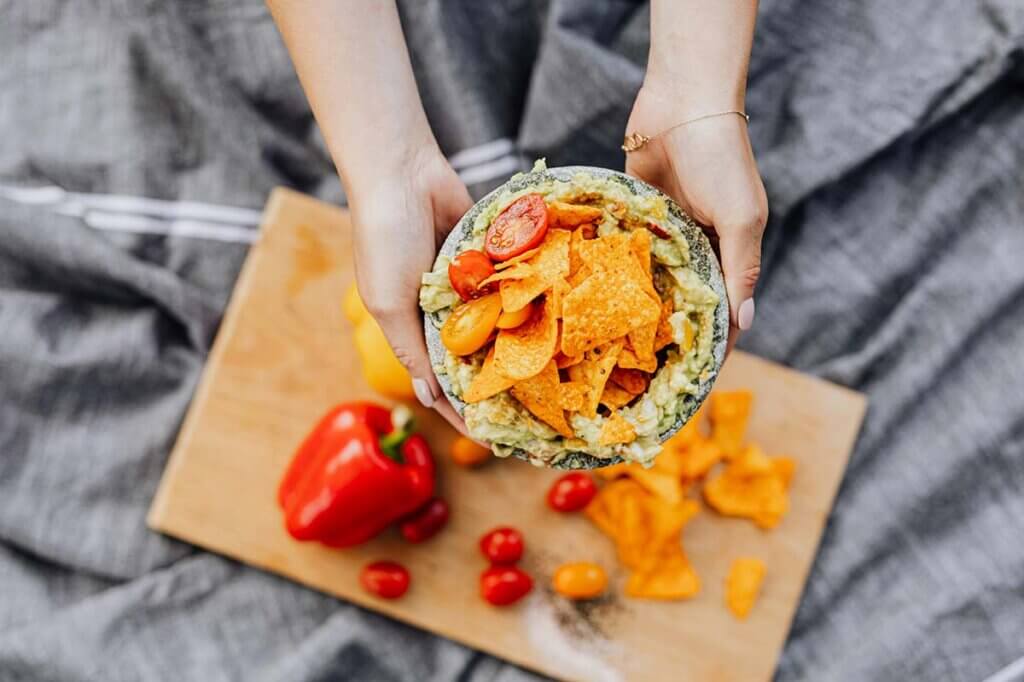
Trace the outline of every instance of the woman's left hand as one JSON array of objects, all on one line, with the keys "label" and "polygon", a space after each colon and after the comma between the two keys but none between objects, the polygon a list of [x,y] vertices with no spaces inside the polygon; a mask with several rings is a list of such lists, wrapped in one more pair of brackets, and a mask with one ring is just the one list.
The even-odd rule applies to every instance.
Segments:
[{"label": "woman's left hand", "polygon": [[641,149],[627,154],[625,171],[663,189],[696,221],[706,227],[714,243],[716,237],[729,300],[731,325],[728,348],[733,347],[741,330],[749,329],[754,319],[754,291],[761,267],[761,240],[767,218],[767,199],[748,136],[746,120],[741,115],[731,114],[704,119],[674,128],[680,122],[719,110],[702,110],[697,104],[686,104],[649,81],[639,92],[626,131],[653,135],[666,131],[650,140]]}]

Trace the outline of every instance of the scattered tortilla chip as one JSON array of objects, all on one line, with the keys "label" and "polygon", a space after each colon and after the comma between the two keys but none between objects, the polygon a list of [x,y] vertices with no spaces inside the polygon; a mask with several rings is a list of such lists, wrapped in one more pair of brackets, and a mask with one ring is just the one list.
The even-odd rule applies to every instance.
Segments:
[{"label": "scattered tortilla chip", "polygon": [[569,381],[559,385],[560,397],[560,403],[563,409],[571,411],[579,411],[585,403],[587,397],[589,393],[589,387],[585,384],[581,382]]},{"label": "scattered tortilla chip", "polygon": [[751,391],[741,390],[728,392],[724,391],[715,391],[710,397],[709,419],[712,427],[712,437],[722,450],[727,460],[740,453],[744,440],[753,397]]},{"label": "scattered tortilla chip", "polygon": [[686,450],[682,459],[683,465],[680,473],[688,479],[694,479],[704,477],[722,458],[722,452],[718,445],[711,440],[700,439],[689,446]]},{"label": "scattered tortilla chip", "polygon": [[622,341],[618,340],[587,351],[583,361],[568,368],[569,380],[582,382],[588,386],[590,391],[584,406],[578,411],[585,417],[592,418],[596,416],[598,405],[606,384],[620,352],[622,348]]},{"label": "scattered tortilla chip", "polygon": [[[556,317],[560,319],[562,316],[562,309],[564,298],[570,289],[568,282],[563,277],[559,277],[554,281],[552,286],[547,295],[553,299],[553,307]],[[560,341],[561,327],[559,327],[559,342],[556,347],[560,347]]]},{"label": "scattered tortilla chip", "polygon": [[632,424],[627,420],[617,411],[613,411],[605,421],[602,427],[599,440],[599,445],[612,445],[629,443],[636,439],[636,431]]},{"label": "scattered tortilla chip", "polygon": [[[762,471],[761,457],[749,456],[749,447],[744,455],[731,463],[725,470],[705,483],[703,491],[705,500],[714,509],[723,515],[747,518],[763,529],[771,529],[778,525],[788,510],[787,484],[795,463],[787,459],[777,470],[771,459],[767,471]],[[761,472],[751,474],[750,470]]]},{"label": "scattered tortilla chip", "polygon": [[568,275],[569,265],[568,251],[569,247],[570,233],[564,230],[549,230],[544,241],[533,258],[527,261],[535,271],[531,276],[520,279],[501,281],[500,290],[503,310],[508,311],[519,310],[535,298],[552,287],[558,279],[563,279]]},{"label": "scattered tortilla chip", "polygon": [[573,432],[566,420],[564,411],[560,404],[559,377],[557,367],[553,361],[549,361],[540,373],[528,379],[519,382],[512,386],[511,391],[512,396],[534,415],[564,437],[573,437]]},{"label": "scattered tortilla chip", "polygon": [[757,444],[749,444],[733,459],[730,471],[733,475],[748,477],[773,474],[775,470],[772,461]]},{"label": "scattered tortilla chip", "polygon": [[[674,338],[672,326],[669,320],[670,316],[675,312],[673,302],[671,298],[662,302],[661,317],[657,325],[654,342],[654,353],[660,350],[673,342]],[[692,345],[692,325],[690,325],[690,345]],[[689,325],[689,321],[687,319],[684,324]]]},{"label": "scattered tortilla chip", "polygon": [[572,274],[567,279],[570,289],[574,289],[577,287],[590,276],[591,272],[590,267],[584,263]]},{"label": "scattered tortilla chip", "polygon": [[788,489],[792,483],[792,479],[795,473],[796,465],[796,461],[789,457],[779,456],[772,459],[773,468],[775,473],[783,482],[784,486]]},{"label": "scattered tortilla chip", "polygon": [[625,592],[629,597],[665,600],[675,600],[691,598],[700,592],[700,579],[678,544],[666,545],[641,569],[631,574],[625,586]]},{"label": "scattered tortilla chip", "polygon": [[570,264],[569,269],[569,278],[579,271],[584,264],[579,252],[579,245],[584,239],[584,233],[581,229],[573,230],[570,240],[569,255]]},{"label": "scattered tortilla chip", "polygon": [[541,247],[535,247],[509,259],[494,264],[495,270],[499,271],[513,266],[517,264],[528,260],[538,253]]},{"label": "scattered tortilla chip", "polygon": [[507,280],[519,280],[524,279],[536,273],[535,269],[528,263],[520,263],[512,267],[496,272],[485,279],[480,283],[480,287],[496,282]]},{"label": "scattered tortilla chip", "polygon": [[727,607],[738,619],[745,619],[753,607],[758,597],[766,572],[766,564],[757,558],[743,557],[733,561],[728,576],[725,581],[726,593],[725,599]]},{"label": "scattered tortilla chip", "polygon": [[495,368],[499,373],[516,381],[524,380],[541,372],[554,357],[558,339],[558,322],[554,309],[554,300],[549,297],[545,301],[539,313],[534,313],[530,320],[515,328],[504,330],[500,330],[494,344],[494,360]]},{"label": "scattered tortilla chip", "polygon": [[649,376],[645,373],[639,370],[633,369],[626,369],[619,367],[615,367],[610,376],[610,380],[634,396],[643,393],[647,388]]},{"label": "scattered tortilla chip", "polygon": [[669,504],[676,505],[683,501],[684,488],[680,477],[656,468],[646,469],[639,465],[633,464],[627,474],[639,483],[647,490]]},{"label": "scattered tortilla chip", "polygon": [[488,352],[481,369],[475,376],[462,397],[463,401],[467,403],[474,403],[484,400],[510,388],[516,382],[502,374],[496,369],[494,362],[495,352],[493,346]]},{"label": "scattered tortilla chip", "polygon": [[605,386],[599,401],[602,404],[606,406],[611,410],[615,410],[626,405],[633,400],[636,396],[628,391],[617,385],[609,382]]},{"label": "scattered tortilla chip", "polygon": [[603,209],[599,207],[573,204],[557,201],[548,203],[547,215],[549,228],[573,228],[586,223],[590,223],[600,220],[603,216]]}]

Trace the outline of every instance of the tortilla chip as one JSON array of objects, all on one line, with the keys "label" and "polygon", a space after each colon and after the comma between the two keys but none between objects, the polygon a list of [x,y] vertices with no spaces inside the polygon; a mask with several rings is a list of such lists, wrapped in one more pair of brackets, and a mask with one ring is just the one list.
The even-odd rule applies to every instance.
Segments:
[{"label": "tortilla chip", "polygon": [[633,255],[637,260],[647,277],[651,278],[651,242],[650,233],[646,230],[636,230],[630,234],[630,247]]},{"label": "tortilla chip", "polygon": [[614,465],[603,467],[595,470],[595,473],[601,478],[605,480],[610,481],[623,476],[626,476],[631,465],[626,463],[619,463]]},{"label": "tortilla chip", "polygon": [[511,387],[515,382],[499,372],[495,366],[494,359],[495,351],[493,346],[489,351],[480,370],[473,379],[470,385],[462,396],[462,400],[467,403],[475,403],[491,397]]},{"label": "tortilla chip", "polygon": [[684,553],[680,545],[676,544],[663,547],[642,569],[631,574],[625,586],[625,593],[630,597],[666,600],[674,600],[692,598],[700,592],[700,579]]},{"label": "tortilla chip", "polygon": [[[649,492],[671,505],[676,505],[682,502],[684,489],[680,478],[666,471],[654,468],[646,469],[637,464],[630,464],[626,474],[635,480]],[[661,458],[660,454],[656,461]]]},{"label": "tortilla chip", "polygon": [[512,386],[511,391],[512,396],[534,415],[564,437],[570,437],[574,435],[572,429],[566,421],[564,411],[560,404],[559,377],[557,367],[553,361],[549,361],[540,373],[528,379],[519,382]]},{"label": "tortilla chip", "polygon": [[599,445],[612,445],[629,443],[636,439],[636,431],[632,424],[623,417],[618,411],[613,411],[605,421],[602,427],[599,440]]},{"label": "tortilla chip", "polygon": [[544,369],[554,356],[558,339],[558,322],[554,309],[553,298],[547,297],[539,313],[535,313],[526,323],[512,329],[500,330],[494,344],[494,359],[495,369],[501,374],[516,381],[520,381],[536,375]]},{"label": "tortilla chip", "polygon": [[573,381],[581,381],[589,387],[589,391],[586,402],[579,411],[585,417],[592,418],[596,416],[598,405],[606,384],[620,352],[622,348],[622,341],[618,340],[603,346],[587,351],[583,361],[568,368],[569,378]]},{"label": "tortilla chip", "polygon": [[[636,482],[629,479],[622,479],[603,486],[589,504],[584,508],[584,514],[601,530],[612,539],[617,541],[622,518],[623,500],[628,496],[643,495],[643,490]],[[607,467],[612,470],[617,467]]]},{"label": "tortilla chip", "polygon": [[509,259],[494,264],[495,270],[499,271],[517,264],[528,260],[538,253],[541,247],[535,247]]},{"label": "tortilla chip", "polygon": [[774,474],[775,470],[772,461],[757,444],[748,444],[733,460],[729,470],[732,475],[748,477]]},{"label": "tortilla chip", "polygon": [[633,369],[626,369],[619,367],[615,367],[610,376],[610,380],[634,396],[643,393],[647,388],[649,376],[645,373],[639,370]]},{"label": "tortilla chip", "polygon": [[606,406],[611,410],[615,410],[626,405],[633,400],[636,396],[618,385],[608,382],[605,386],[599,401],[602,404]]},{"label": "tortilla chip", "polygon": [[536,273],[535,269],[528,263],[519,263],[514,266],[504,270],[496,272],[482,281],[479,286],[482,287],[492,283],[507,280],[521,280]]},{"label": "tortilla chip", "polygon": [[519,310],[535,298],[552,287],[557,280],[563,279],[568,275],[569,265],[569,247],[570,233],[563,230],[549,230],[544,241],[533,258],[528,261],[535,271],[532,275],[522,279],[502,281],[500,287],[502,306],[505,311]]},{"label": "tortilla chip", "polygon": [[584,234],[581,229],[573,230],[570,241],[569,256],[570,261],[569,272],[570,279],[584,264],[579,252],[579,245],[584,239]]},{"label": "tortilla chip", "polygon": [[709,419],[712,427],[712,437],[722,450],[726,459],[730,459],[739,453],[745,439],[745,435],[753,397],[751,391],[741,390],[728,392],[724,391],[714,391],[710,397]]},{"label": "tortilla chip", "polygon": [[577,287],[590,276],[591,272],[590,267],[584,263],[572,274],[567,279],[570,289],[574,289]]},{"label": "tortilla chip", "polygon": [[722,453],[717,444],[710,440],[700,439],[689,446],[685,451],[681,474],[690,480],[705,476],[722,458]]},{"label": "tortilla chip", "polygon": [[606,273],[595,273],[585,280],[564,298],[562,311],[563,327],[562,352],[568,355],[575,355],[627,334],[638,326],[657,321],[660,314],[660,306],[655,305],[636,282],[621,276],[610,276]]},{"label": "tortilla chip", "polygon": [[579,411],[584,404],[589,393],[589,386],[581,382],[569,381],[559,385],[560,397],[560,403],[563,409],[571,411]]},{"label": "tortilla chip", "polygon": [[689,319],[684,319],[684,337],[683,350],[687,352],[692,349],[695,338],[695,330],[694,326]]},{"label": "tortilla chip", "polygon": [[766,473],[750,475],[744,472],[749,470],[749,463],[733,462],[722,472],[705,483],[703,493],[708,505],[723,515],[747,518],[763,529],[771,529],[778,525],[788,510],[787,477],[789,465],[783,465],[778,472],[772,464]]},{"label": "tortilla chip", "polygon": [[636,353],[631,348],[624,348],[618,359],[618,366],[624,369],[638,369],[648,373],[652,373],[657,370],[657,359],[653,356],[646,358],[644,362],[641,362]]},{"label": "tortilla chip", "polygon": [[547,215],[549,228],[573,228],[586,223],[590,223],[600,220],[603,216],[603,209],[599,207],[573,204],[557,201],[548,203]]},{"label": "tortilla chip", "polygon": [[584,355],[582,354],[574,356],[567,356],[559,351],[555,357],[556,363],[559,369],[564,369],[580,363],[584,360]]},{"label": "tortilla chip", "polygon": [[[562,315],[562,309],[564,298],[570,288],[568,283],[565,278],[559,277],[553,282],[552,286],[547,295],[553,299],[553,307],[556,317],[560,319]],[[559,342],[556,346],[560,347],[560,343],[561,325],[559,328]]]},{"label": "tortilla chip", "polygon": [[792,482],[793,475],[795,475],[796,461],[789,457],[779,456],[772,459],[773,468],[775,473],[783,482],[784,486],[788,489]]},{"label": "tortilla chip", "polygon": [[[654,341],[654,352],[656,352],[673,342],[674,338],[672,326],[669,320],[670,316],[675,312],[673,302],[671,298],[662,302],[662,306],[661,317],[657,325]],[[691,346],[692,344],[692,330],[691,332]],[[687,320],[683,324],[689,324]]]},{"label": "tortilla chip", "polygon": [[637,363],[645,367],[657,367],[657,361],[654,348],[656,335],[659,324],[659,319],[655,321],[638,327],[629,333],[629,342],[637,358]]},{"label": "tortilla chip", "polygon": [[766,567],[763,561],[756,558],[744,557],[736,559],[732,562],[729,573],[725,581],[726,593],[725,599],[727,607],[738,619],[745,619],[753,607],[758,597],[766,572]]}]

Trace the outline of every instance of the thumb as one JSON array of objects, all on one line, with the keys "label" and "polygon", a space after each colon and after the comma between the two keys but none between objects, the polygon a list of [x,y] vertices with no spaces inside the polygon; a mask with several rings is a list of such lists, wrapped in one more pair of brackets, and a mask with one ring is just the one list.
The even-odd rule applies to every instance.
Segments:
[{"label": "thumb", "polygon": [[767,215],[767,210],[754,210],[730,220],[714,226],[718,235],[721,261],[729,301],[731,325],[741,330],[747,330],[752,326],[755,312],[754,292],[761,270],[761,242]]}]

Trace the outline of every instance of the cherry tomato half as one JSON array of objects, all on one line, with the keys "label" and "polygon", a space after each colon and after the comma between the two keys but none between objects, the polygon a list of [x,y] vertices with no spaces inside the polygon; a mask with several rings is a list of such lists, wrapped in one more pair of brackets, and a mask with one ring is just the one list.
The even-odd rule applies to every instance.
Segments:
[{"label": "cherry tomato half", "polygon": [[504,261],[535,247],[542,241],[548,228],[547,207],[541,195],[535,193],[522,196],[507,207],[493,220],[487,231],[485,238],[485,253],[494,261]]},{"label": "cherry tomato half", "polygon": [[484,535],[480,541],[480,548],[485,557],[493,564],[512,564],[519,560],[523,555],[525,543],[522,534],[516,529],[509,527],[498,527]]},{"label": "cherry tomato half", "polygon": [[534,307],[532,303],[529,303],[519,310],[508,312],[503,310],[496,323],[497,329],[510,329],[521,326],[531,317]]},{"label": "cherry tomato half", "polygon": [[370,593],[385,599],[395,599],[401,597],[407,590],[410,584],[410,574],[402,565],[389,561],[378,561],[365,566],[360,575],[360,581],[363,587]]},{"label": "cherry tomato half", "polygon": [[533,586],[533,580],[527,573],[516,567],[508,566],[494,566],[482,572],[480,580],[480,593],[484,600],[495,606],[502,606],[514,603],[530,592]]},{"label": "cherry tomato half", "polygon": [[453,289],[460,297],[464,301],[479,297],[494,290],[493,284],[481,288],[480,283],[496,271],[490,259],[482,252],[478,250],[467,250],[457,255],[451,262],[448,269],[449,278]]},{"label": "cherry tomato half", "polygon": [[423,542],[438,533],[446,524],[450,515],[449,505],[443,499],[435,497],[418,510],[401,522],[399,526],[400,533],[408,542],[415,543]]},{"label": "cherry tomato half", "polygon": [[482,348],[488,341],[501,313],[501,303],[500,294],[494,293],[462,304],[454,309],[442,327],[440,333],[443,345],[454,354],[461,356],[468,355]]},{"label": "cherry tomato half", "polygon": [[574,600],[591,599],[600,595],[606,589],[608,582],[608,576],[602,567],[596,564],[587,562],[578,562],[561,565],[556,571],[552,579],[552,586],[557,593]]},{"label": "cherry tomato half", "polygon": [[596,485],[589,475],[579,472],[572,472],[561,477],[554,482],[549,491],[547,499],[550,507],[558,511],[565,512],[577,511],[585,507],[593,498],[597,491]]}]

